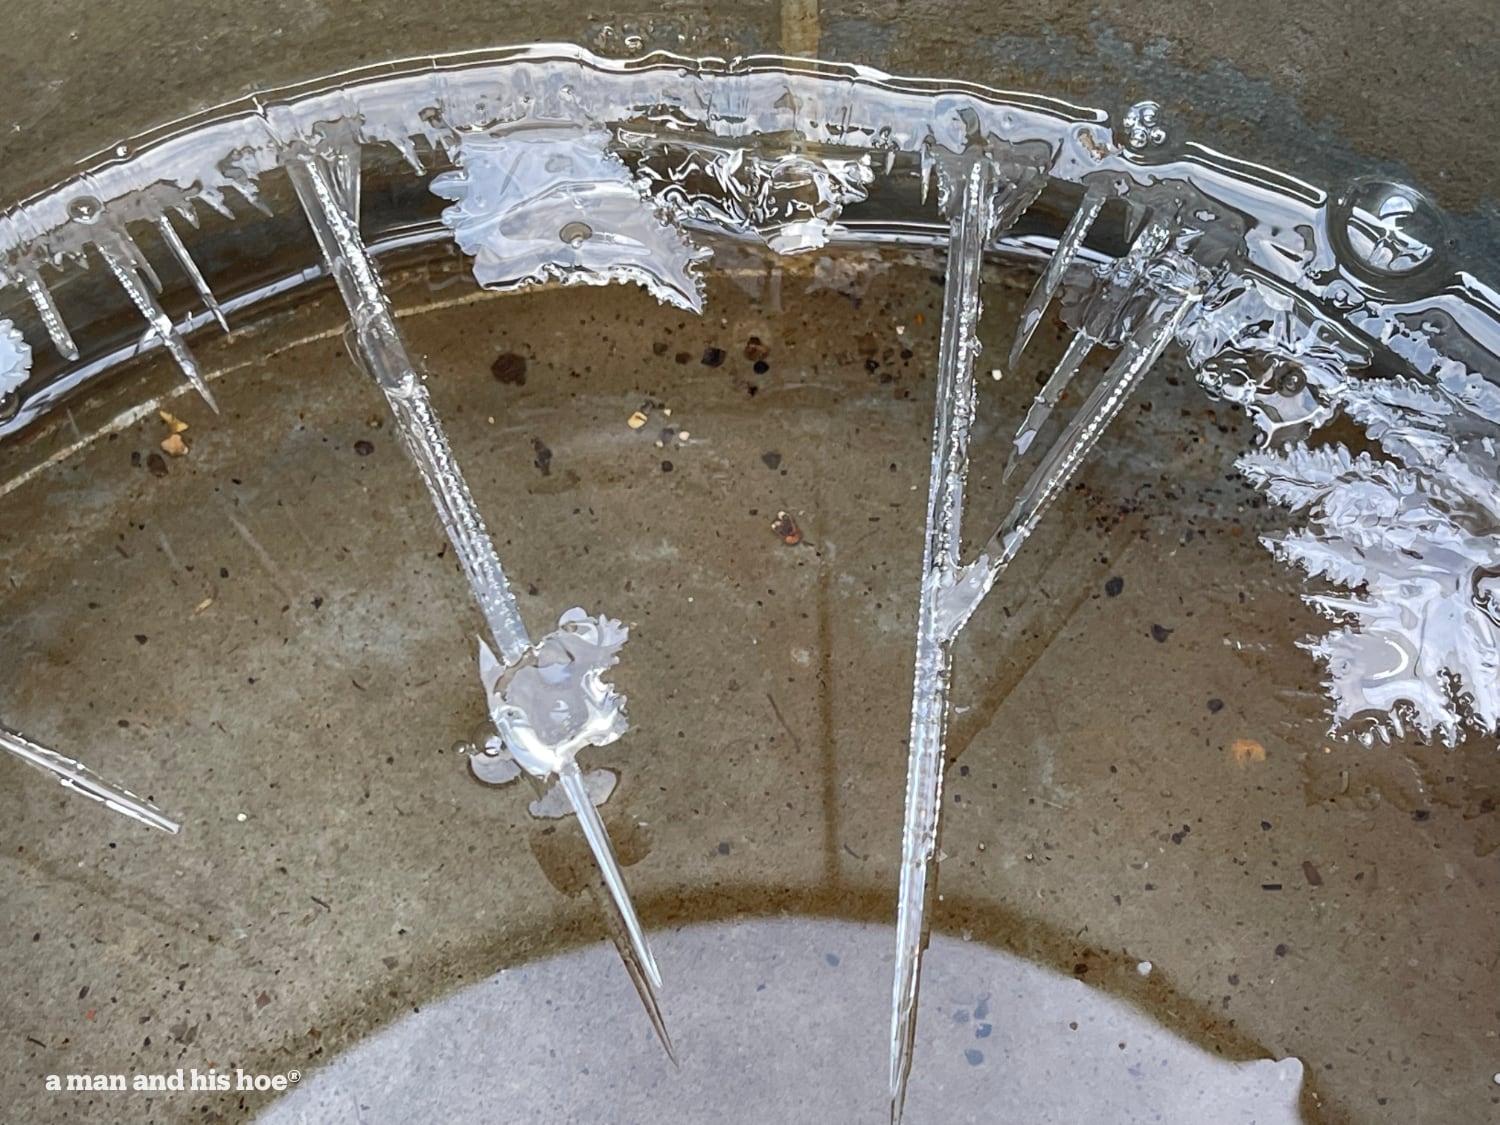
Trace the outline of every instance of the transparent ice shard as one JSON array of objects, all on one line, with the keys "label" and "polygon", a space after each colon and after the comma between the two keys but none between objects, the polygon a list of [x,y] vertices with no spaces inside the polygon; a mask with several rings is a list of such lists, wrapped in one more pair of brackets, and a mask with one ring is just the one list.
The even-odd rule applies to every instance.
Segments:
[{"label": "transparent ice shard", "polygon": [[[1082,304],[1079,326],[1060,361],[1029,409],[1016,435],[1003,476],[1008,480],[1020,459],[1029,449],[1094,345],[1113,340],[1128,329],[1135,307],[1151,297],[1143,277],[1148,264],[1165,248],[1172,229],[1164,222],[1152,222],[1141,231],[1124,258],[1109,263],[1097,270],[1097,281]],[[1076,255],[1087,226],[1077,231],[1077,215],[1069,229],[1078,239],[1068,252]],[[1039,285],[1049,280],[1045,273]],[[1087,208],[1078,215],[1087,215]]]},{"label": "transparent ice shard", "polygon": [[1176,334],[1188,312],[1201,297],[1201,289],[1192,286],[1158,299],[1092,392],[1050,448],[1019,493],[1010,512],[974,561],[964,567],[944,595],[941,618],[945,627],[955,631],[962,628],[1036,526],[1048,506],[1070,482],[1097,441]]},{"label": "transparent ice shard", "polygon": [[492,719],[508,750],[527,772],[541,781],[556,777],[577,816],[637,956],[653,989],[661,986],[660,972],[647,942],[605,830],[575,757],[581,749],[609,745],[626,732],[625,701],[602,677],[616,662],[629,631],[618,621],[601,616],[595,619],[576,606],[560,616],[558,629],[539,640],[522,663],[507,669],[481,640],[478,664]]},{"label": "transparent ice shard", "polygon": [[694,270],[701,256],[674,225],[667,221],[608,146],[612,135],[601,130],[538,126],[497,133],[460,134],[455,155],[460,170],[435,176],[430,185],[434,193],[455,203],[442,214],[461,250],[472,256],[475,279],[484,287],[504,290],[552,280],[598,285],[621,281],[636,282],[662,302],[700,313],[703,287]]},{"label": "transparent ice shard", "polygon": [[353,196],[348,183],[339,184],[340,166],[346,179],[355,162],[336,163],[329,154],[303,150],[287,163],[292,182],[351,317],[351,342],[358,359],[385,393],[408,451],[423,478],[500,651],[500,658],[480,640],[480,670],[492,717],[506,751],[535,778],[543,780],[556,776],[580,823],[627,936],[627,967],[667,1051],[672,1051],[654,994],[662,981],[605,830],[574,757],[582,747],[608,745],[625,732],[624,699],[603,682],[602,673],[613,664],[628,632],[617,620],[589,618],[580,608],[567,611],[556,629],[533,647],[487,530],[428,395],[421,374],[404,347],[376,267],[351,215]]},{"label": "transparent ice shard", "polygon": [[34,273],[26,272],[24,276],[24,285],[28,295],[32,301],[56,350],[65,358],[72,361],[78,360],[80,354],[48,288]]},{"label": "transparent ice shard", "polygon": [[158,225],[165,243],[223,331],[228,332],[229,328],[222,307],[207,283],[201,271],[184,244],[169,215],[165,213],[158,218]]},{"label": "transparent ice shard", "polygon": [[159,340],[173,358],[184,375],[214,412],[218,413],[218,405],[185,341],[152,290],[159,287],[159,281],[149,285],[150,280],[142,271],[143,257],[128,236],[119,234],[114,236],[101,236],[94,243],[97,252]]},{"label": "transparent ice shard", "polygon": [[11,728],[0,726],[0,749],[50,775],[67,789],[103,804],[113,811],[173,835],[179,831],[180,825],[166,816],[151,803],[138,797],[125,788],[104,780],[82,763],[36,743]]},{"label": "transparent ice shard", "polygon": [[934,877],[949,689],[952,667],[951,634],[940,621],[942,591],[957,566],[970,429],[975,407],[974,366],[979,347],[976,334],[980,313],[980,277],[985,244],[994,231],[996,172],[991,160],[980,155],[952,188],[949,201],[951,236],[947,262],[918,623],[901,866],[897,904],[896,964],[893,978],[889,1070],[892,1122],[899,1122],[903,1113],[915,1034],[921,957],[928,935],[927,903]]},{"label": "transparent ice shard", "polygon": [[404,347],[375,265],[363,243],[324,157],[306,152],[288,164],[288,172],[351,316],[351,342],[357,357],[385,394],[408,452],[420,472],[498,648],[507,663],[519,661],[530,647],[527,633],[498,556],[426,390],[423,377]]},{"label": "transparent ice shard", "polygon": [[1014,368],[1062,283],[1067,272],[1075,263],[1088,233],[1107,199],[1105,189],[1094,186],[1088,189],[1078,209],[1073,215],[1043,273],[1036,283],[1022,312],[1015,340],[1008,358],[1009,367]]}]

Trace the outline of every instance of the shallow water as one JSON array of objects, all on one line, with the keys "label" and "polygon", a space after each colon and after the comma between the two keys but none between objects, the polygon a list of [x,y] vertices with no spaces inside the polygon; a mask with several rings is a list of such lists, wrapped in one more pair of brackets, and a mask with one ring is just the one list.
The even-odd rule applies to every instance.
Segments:
[{"label": "shallow water", "polygon": [[[225,414],[216,419],[160,370],[152,386],[188,425],[186,457],[149,460],[168,429],[151,413],[0,498],[0,543],[11,579],[0,619],[16,652],[1,680],[10,720],[131,782],[190,826],[179,839],[158,838],[63,795],[20,767],[0,793],[12,987],[0,1021],[21,1031],[35,1073],[215,1065],[314,1073],[377,1030],[497,972],[601,942],[589,860],[573,823],[533,818],[525,788],[485,789],[452,750],[486,718],[475,676],[472,603],[372,384],[346,373],[341,308],[328,292],[201,354]],[[1294,643],[1321,625],[1301,603],[1302,584],[1254,541],[1286,525],[1233,471],[1254,427],[1167,365],[1122,416],[959,641],[935,929],[943,936],[1014,955],[1126,1002],[1191,1044],[1231,1059],[1300,1058],[1306,1120],[1478,1120],[1495,1105],[1493,922],[1496,762],[1487,750],[1329,743],[1318,669]],[[647,928],[662,936],[663,1001],[685,1061],[697,1050],[686,1027],[734,1018],[671,954],[675,926],[793,914],[889,926],[893,909],[940,286],[938,262],[874,269],[746,259],[734,279],[711,283],[706,321],[662,308],[634,288],[482,298],[442,267],[409,276],[396,292],[406,332],[534,628],[575,604],[606,607],[632,626],[613,679],[629,700],[631,734],[582,760],[620,775],[602,812]],[[1049,320],[1026,367],[981,392],[968,497],[982,529],[1008,508],[1004,451],[1040,377],[1056,362],[1062,328]],[[595,1008],[569,993],[583,1038],[651,1042],[623,973],[611,965]],[[1031,278],[991,275],[980,335],[988,356],[1004,354]],[[172,1095],[150,1107],[157,1120],[260,1112],[269,1098]],[[845,1028],[837,1049],[880,1082],[886,1027],[876,1015]],[[918,1065],[908,1114],[946,1119],[966,1102]],[[769,1110],[795,1116],[806,1090],[768,1081],[758,1090]],[[20,1116],[52,1120],[60,1103],[35,1086],[16,1098]],[[65,1095],[80,1120],[119,1112],[110,1095]],[[818,977],[808,1006],[833,1011],[848,986]],[[36,459],[77,439],[66,421],[25,450]],[[943,1000],[928,999],[923,1043],[948,1033]],[[74,411],[79,434],[116,412],[109,399]],[[670,1096],[687,1109],[708,1096],[688,1070]],[[859,300],[812,282],[867,273]],[[802,531],[792,547],[771,526],[784,510]],[[752,335],[767,349],[761,374],[744,351]],[[1020,1035],[1025,1011],[990,1020]]]}]

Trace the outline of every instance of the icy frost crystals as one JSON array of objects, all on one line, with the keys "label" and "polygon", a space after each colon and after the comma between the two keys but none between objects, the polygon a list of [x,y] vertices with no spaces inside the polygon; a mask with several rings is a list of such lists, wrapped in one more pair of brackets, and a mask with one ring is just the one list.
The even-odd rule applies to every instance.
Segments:
[{"label": "icy frost crystals", "polygon": [[1306,645],[1327,667],[1336,725],[1359,725],[1362,741],[1403,735],[1407,728],[1455,743],[1466,725],[1491,733],[1500,725],[1500,498],[1495,441],[1482,422],[1441,391],[1401,379],[1352,381],[1342,390],[1342,407],[1392,459],[1350,453],[1344,446],[1253,453],[1241,459],[1240,468],[1275,501],[1307,517],[1306,527],[1266,541],[1279,556],[1350,592],[1308,596],[1312,605],[1341,624],[1338,629]]},{"label": "icy frost crystals", "polygon": [[581,132],[575,128],[541,126],[514,130],[501,134],[462,134],[457,154],[460,171],[441,174],[432,180],[431,191],[454,202],[442,215],[463,252],[472,256],[475,279],[486,288],[509,289],[549,280],[597,285],[634,280],[664,303],[701,313],[703,289],[692,268],[700,256],[678,229],[663,219],[618,158],[607,150],[611,137],[606,131]]}]

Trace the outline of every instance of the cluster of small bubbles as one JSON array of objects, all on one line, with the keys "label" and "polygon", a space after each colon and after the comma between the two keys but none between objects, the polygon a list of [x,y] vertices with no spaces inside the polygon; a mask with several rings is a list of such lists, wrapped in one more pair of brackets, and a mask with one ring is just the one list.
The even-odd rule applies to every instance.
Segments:
[{"label": "cluster of small bubbles", "polygon": [[1167,138],[1166,129],[1160,124],[1161,108],[1158,103],[1149,100],[1136,103],[1127,110],[1122,122],[1125,132],[1125,143],[1131,149],[1138,152],[1164,144]]}]

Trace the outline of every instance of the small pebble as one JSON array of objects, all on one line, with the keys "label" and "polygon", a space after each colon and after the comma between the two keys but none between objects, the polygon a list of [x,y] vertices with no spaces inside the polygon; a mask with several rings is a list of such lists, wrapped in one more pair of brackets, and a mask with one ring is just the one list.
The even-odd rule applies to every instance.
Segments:
[{"label": "small pebble", "polygon": [[672,472],[674,467],[672,461],[668,460],[662,460],[660,464],[661,471],[664,473],[668,473]]},{"label": "small pebble", "polygon": [[701,360],[701,363],[706,366],[713,367],[718,367],[724,362],[725,354],[723,350],[717,347],[710,346],[704,350]]},{"label": "small pebble", "polygon": [[1207,706],[1210,713],[1218,713],[1223,709],[1224,705],[1223,701],[1218,698],[1208,699]]},{"label": "small pebble", "polygon": [[794,546],[801,542],[802,536],[801,530],[790,515],[784,511],[779,511],[772,525],[773,532],[778,535],[786,546]]},{"label": "small pebble", "polygon": [[627,419],[627,425],[632,429],[637,430],[643,427],[647,421],[647,417],[644,412],[637,410]]},{"label": "small pebble", "polygon": [[1124,585],[1124,581],[1122,577],[1116,576],[1108,579],[1104,587],[1106,595],[1110,597],[1116,597],[1123,591]]},{"label": "small pebble", "polygon": [[178,432],[174,432],[160,442],[160,448],[170,456],[179,457],[186,456],[188,452],[187,444]]},{"label": "small pebble", "polygon": [[374,450],[373,444],[367,440],[361,439],[354,443],[354,451],[358,456],[363,457],[371,455]]},{"label": "small pebble", "polygon": [[1154,640],[1159,643],[1164,643],[1173,631],[1158,624],[1151,625],[1151,635]]},{"label": "small pebble", "polygon": [[750,336],[747,341],[744,350],[745,357],[753,362],[764,360],[769,353],[769,349],[758,336]]},{"label": "small pebble", "polygon": [[766,466],[772,470],[778,469],[781,463],[782,458],[780,452],[769,451],[762,454],[761,459]]}]

